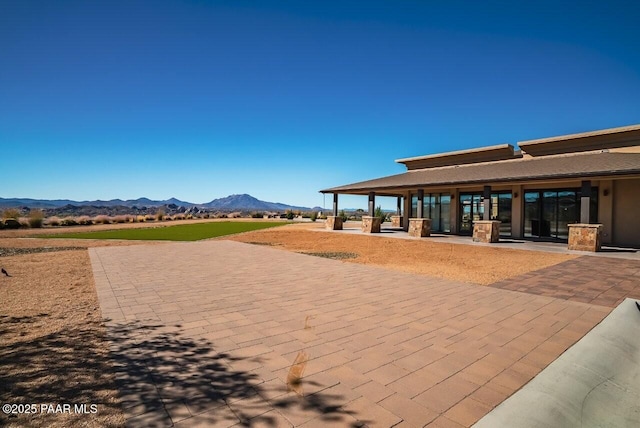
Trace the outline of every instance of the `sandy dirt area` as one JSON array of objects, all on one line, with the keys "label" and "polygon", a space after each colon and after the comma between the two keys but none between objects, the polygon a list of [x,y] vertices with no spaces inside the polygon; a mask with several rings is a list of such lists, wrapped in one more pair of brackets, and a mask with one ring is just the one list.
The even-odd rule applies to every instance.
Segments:
[{"label": "sandy dirt area", "polygon": [[[122,426],[124,419],[118,400],[105,340],[105,329],[97,300],[87,247],[111,245],[141,245],[150,243],[142,241],[46,239],[32,238],[35,234],[128,227],[167,226],[192,221],[62,228],[34,230],[0,231],[0,266],[8,271],[11,277],[0,276],[0,368],[0,402],[20,404],[98,404],[98,414],[78,415],[31,415],[9,418],[0,414],[0,426],[66,427],[70,426],[97,427]],[[303,223],[220,238],[266,245],[289,251],[324,254],[350,262],[381,266],[386,268],[482,284],[488,284],[509,277],[565,261],[573,256],[506,249],[435,243],[424,240],[408,240],[315,231],[322,223]]]},{"label": "sandy dirt area", "polygon": [[430,242],[426,239],[422,240],[387,238],[353,234],[324,232],[317,230],[319,226],[296,225],[291,227],[249,232],[225,238],[242,242],[270,245],[292,251],[308,253],[330,253],[329,256],[352,253],[357,257],[345,257],[343,261],[379,266],[396,270],[485,285],[528,272],[557,264],[576,257],[570,255],[480,246]]}]

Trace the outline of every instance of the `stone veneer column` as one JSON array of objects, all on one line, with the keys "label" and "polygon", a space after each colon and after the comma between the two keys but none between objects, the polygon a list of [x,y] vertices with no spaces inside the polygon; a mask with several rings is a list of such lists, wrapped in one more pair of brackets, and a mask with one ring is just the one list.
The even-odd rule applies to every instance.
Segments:
[{"label": "stone veneer column", "polygon": [[400,215],[393,215],[395,216],[391,216],[391,223],[392,227],[399,228],[403,227],[403,217]]},{"label": "stone veneer column", "polygon": [[326,229],[333,230],[343,230],[343,221],[342,217],[338,216],[327,216],[327,219],[325,225]]},{"label": "stone veneer column", "polygon": [[501,222],[494,220],[480,220],[474,222],[473,233],[473,242],[479,242],[492,243],[499,242],[499,238],[500,226]]},{"label": "stone veneer column", "polygon": [[381,217],[363,216],[362,219],[362,232],[367,233],[380,233],[381,225]]},{"label": "stone veneer column", "polygon": [[410,218],[409,221],[408,235],[415,237],[426,237],[430,236],[431,228],[431,219],[425,218]]},{"label": "stone veneer column", "polygon": [[589,224],[580,223],[576,224],[569,224],[568,250],[588,251],[595,252],[600,251],[601,247],[601,238],[602,224]]}]

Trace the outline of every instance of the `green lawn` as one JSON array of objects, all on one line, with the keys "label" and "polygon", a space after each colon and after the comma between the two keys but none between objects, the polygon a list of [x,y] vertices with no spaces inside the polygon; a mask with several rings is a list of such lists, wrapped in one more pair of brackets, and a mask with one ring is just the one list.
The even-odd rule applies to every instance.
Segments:
[{"label": "green lawn", "polygon": [[281,226],[287,224],[283,222],[237,222],[229,221],[227,222],[215,222],[188,224],[162,227],[151,227],[136,229],[128,229],[75,233],[67,233],[44,235],[36,236],[41,238],[88,239],[112,239],[135,240],[158,240],[181,241],[193,241],[250,231]]}]

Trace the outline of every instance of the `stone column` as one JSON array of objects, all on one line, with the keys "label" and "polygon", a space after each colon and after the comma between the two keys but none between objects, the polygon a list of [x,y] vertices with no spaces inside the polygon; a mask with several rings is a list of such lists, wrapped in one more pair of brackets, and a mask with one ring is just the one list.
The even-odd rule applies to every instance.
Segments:
[{"label": "stone column", "polygon": [[578,224],[568,224],[569,229],[568,250],[588,251],[595,252],[600,251],[601,247],[601,238],[602,224]]},{"label": "stone column", "polygon": [[409,221],[408,235],[415,237],[426,237],[430,236],[431,228],[431,219],[419,218],[410,218]]},{"label": "stone column", "polygon": [[478,242],[491,243],[499,242],[500,221],[492,220],[487,221],[485,220],[481,220],[479,221],[475,221],[473,227],[473,236],[472,238],[474,242]]},{"label": "stone column", "polygon": [[327,219],[325,225],[326,229],[333,230],[343,230],[343,222],[342,217],[336,216],[327,216]]},{"label": "stone column", "polygon": [[381,221],[380,217],[366,216],[362,216],[362,232],[367,233],[380,233],[381,225]]},{"label": "stone column", "polygon": [[392,227],[394,227],[399,228],[403,226],[402,207],[402,197],[397,197],[397,206],[396,215],[392,216],[391,215],[391,219]]}]

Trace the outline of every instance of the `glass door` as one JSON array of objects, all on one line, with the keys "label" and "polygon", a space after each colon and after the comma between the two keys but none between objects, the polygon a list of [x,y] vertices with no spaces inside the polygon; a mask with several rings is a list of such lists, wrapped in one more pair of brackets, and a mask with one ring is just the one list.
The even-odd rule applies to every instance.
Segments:
[{"label": "glass door", "polygon": [[473,196],[470,194],[461,194],[459,198],[460,202],[460,234],[469,235],[472,233],[472,202]]}]

